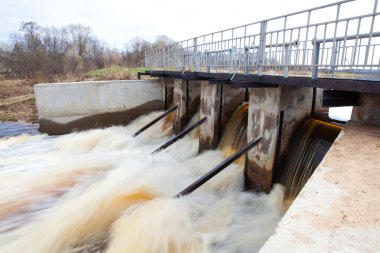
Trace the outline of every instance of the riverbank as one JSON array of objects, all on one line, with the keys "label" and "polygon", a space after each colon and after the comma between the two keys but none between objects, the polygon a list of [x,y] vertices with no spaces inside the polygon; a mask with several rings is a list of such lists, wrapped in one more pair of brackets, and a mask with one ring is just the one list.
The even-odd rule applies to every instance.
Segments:
[{"label": "riverbank", "polygon": [[69,77],[64,79],[54,78],[22,79],[7,79],[0,76],[0,121],[10,121],[17,122],[38,123],[38,116],[35,101],[34,91],[33,86],[38,83],[45,82],[59,82],[63,80],[67,81],[72,82],[81,80],[79,78]]},{"label": "riverbank", "polygon": [[18,79],[13,80],[4,79],[0,79],[0,121],[18,121],[25,122],[34,123],[38,122],[38,117],[35,103],[33,87],[34,84],[37,83],[36,80]]},{"label": "riverbank", "polygon": [[55,77],[30,79],[8,79],[0,75],[0,121],[12,121],[19,122],[38,123],[38,116],[35,101],[33,86],[38,83],[72,82],[96,80],[124,80],[128,79],[130,80],[137,79],[137,72],[146,70],[143,68],[135,68],[129,69],[115,65],[108,68],[91,71],[82,75],[78,76]]}]

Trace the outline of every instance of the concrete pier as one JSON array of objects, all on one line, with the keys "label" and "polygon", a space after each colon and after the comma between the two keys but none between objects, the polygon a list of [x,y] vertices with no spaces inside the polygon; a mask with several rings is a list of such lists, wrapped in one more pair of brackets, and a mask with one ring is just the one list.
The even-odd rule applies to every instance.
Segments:
[{"label": "concrete pier", "polygon": [[184,128],[191,118],[196,112],[198,108],[200,99],[201,85],[201,81],[191,81],[176,79],[174,81],[173,101],[174,105],[178,105],[177,113],[175,115],[173,126],[173,133],[178,134]]},{"label": "concrete pier", "polygon": [[378,94],[365,93],[361,93],[359,97],[359,105],[361,106],[357,106],[353,107],[352,115],[351,117],[351,121],[359,125],[368,125],[379,126],[380,128],[380,95]]},{"label": "concrete pier", "polygon": [[250,94],[248,116],[247,141],[249,142],[261,136],[262,138],[261,142],[247,154],[247,159],[245,172],[246,180],[246,188],[258,191],[269,192],[271,188],[273,167],[275,159],[275,155],[277,139],[279,123],[280,105],[280,98],[281,88],[250,88]]},{"label": "concrete pier", "polygon": [[218,145],[219,141],[228,122],[232,114],[236,109],[240,105],[245,101],[245,90],[233,88],[229,85],[213,85],[206,81],[202,81],[201,92],[201,97],[200,112],[201,118],[207,116],[207,122],[200,127],[200,131],[199,144],[200,142],[199,151],[201,152],[206,149],[215,149]]},{"label": "concrete pier", "polygon": [[[247,157],[246,172],[246,188],[258,191],[270,192],[274,171],[275,159],[279,158],[280,165],[283,161],[288,147],[296,129],[309,117],[312,109],[312,99],[313,92],[311,88],[303,87],[297,87],[283,86],[279,88],[258,88],[250,90],[248,129],[247,135],[249,141],[253,140],[259,136],[263,137],[262,142],[254,149],[249,152]],[[283,127],[281,136],[279,136],[279,115],[282,110],[284,113]]]},{"label": "concrete pier", "polygon": [[207,121],[200,126],[199,147],[199,153],[206,149],[214,149],[217,147],[219,138],[220,112],[220,108],[221,102],[220,102],[222,86],[220,85],[211,85],[206,81],[202,81],[201,86],[201,91],[200,114],[200,118],[207,117]]}]

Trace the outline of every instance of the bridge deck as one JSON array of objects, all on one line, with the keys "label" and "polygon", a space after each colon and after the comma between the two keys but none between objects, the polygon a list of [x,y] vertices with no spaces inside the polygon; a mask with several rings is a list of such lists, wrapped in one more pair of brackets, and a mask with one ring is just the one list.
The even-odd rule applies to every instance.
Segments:
[{"label": "bridge deck", "polygon": [[196,72],[169,71],[157,70],[152,70],[139,74],[149,75],[153,77],[164,77],[187,80],[207,80],[214,84],[229,84],[237,88],[269,87],[276,87],[279,85],[291,86],[308,87],[348,91],[372,93],[376,93],[380,94],[380,90],[379,79],[348,79],[326,78],[311,79],[310,77],[290,76],[286,78],[282,76],[268,75],[238,74],[220,73]]}]

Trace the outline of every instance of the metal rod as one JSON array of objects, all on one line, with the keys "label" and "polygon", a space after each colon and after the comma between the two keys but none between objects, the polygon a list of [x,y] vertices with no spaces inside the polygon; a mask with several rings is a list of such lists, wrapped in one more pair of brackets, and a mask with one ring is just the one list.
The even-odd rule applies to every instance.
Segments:
[{"label": "metal rod", "polygon": [[201,125],[207,120],[207,117],[205,117],[203,118],[194,124],[190,127],[184,130],[180,133],[172,138],[164,144],[162,145],[151,153],[152,154],[158,153],[159,152],[165,149],[170,146],[177,141],[185,136],[185,135]]},{"label": "metal rod", "polygon": [[275,158],[274,172],[272,176],[273,177],[272,180],[273,183],[279,182],[280,178],[280,169],[281,151],[282,138],[284,122],[284,110],[281,110],[280,113],[279,125],[277,141],[276,147]]},{"label": "metal rod", "polygon": [[190,95],[189,86],[189,82],[190,81],[186,80],[186,85],[185,102],[185,109],[186,107],[185,114],[185,119],[186,125],[189,121],[189,117],[190,101]]},{"label": "metal rod", "polygon": [[311,117],[314,117],[315,113],[316,101],[317,91],[318,90],[314,87],[312,91],[312,102],[311,113]]},{"label": "metal rod", "polygon": [[[371,34],[369,33],[354,35],[347,36],[347,35],[341,37],[329,38],[323,40],[323,39],[313,41],[316,43],[321,43],[325,42],[325,43],[337,41],[343,41],[348,40],[361,39],[373,37],[380,37],[380,32],[375,32]],[[346,29],[347,31],[347,28]]]},{"label": "metal rod", "polygon": [[183,196],[187,195],[191,193],[219,173],[228,166],[247,152],[254,147],[260,142],[261,138],[262,137],[258,137],[257,139],[249,143],[243,148],[239,151],[234,154],[215,167],[204,175],[189,186],[173,197],[175,198],[179,198]]},{"label": "metal rod", "polygon": [[153,125],[166,116],[170,113],[172,112],[178,108],[178,105],[177,105],[166,111],[161,115],[153,120],[137,131],[133,134],[133,137],[135,137],[139,135],[141,133]]},{"label": "metal rod", "polygon": [[167,110],[168,108],[168,98],[167,100],[168,92],[168,88],[165,84],[164,93],[164,110]]},{"label": "metal rod", "polygon": [[218,115],[218,144],[220,141],[222,136],[223,124],[223,107],[224,101],[223,88],[223,84],[221,84],[220,87],[219,108]]}]

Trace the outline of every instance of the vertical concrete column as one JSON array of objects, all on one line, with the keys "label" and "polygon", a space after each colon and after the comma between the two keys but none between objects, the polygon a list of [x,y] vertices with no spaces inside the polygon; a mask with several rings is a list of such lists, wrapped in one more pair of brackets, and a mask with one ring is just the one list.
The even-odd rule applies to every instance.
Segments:
[{"label": "vertical concrete column", "polygon": [[188,82],[180,79],[175,79],[174,82],[173,99],[174,105],[178,105],[173,123],[173,133],[178,134],[182,129],[186,123],[186,106],[188,98],[187,89],[188,91],[187,83]]},{"label": "vertical concrete column", "polygon": [[201,84],[200,109],[200,118],[207,117],[207,121],[200,126],[199,147],[199,153],[206,149],[213,149],[217,147],[219,138],[219,123],[220,109],[221,85],[210,85],[208,81],[202,81]]},{"label": "vertical concrete column", "polygon": [[280,102],[280,88],[252,88],[250,90],[247,137],[249,142],[260,136],[262,137],[261,142],[247,154],[247,158],[245,171],[246,179],[246,187],[249,189],[253,189],[258,191],[269,192],[272,184],[272,172],[275,160],[275,155],[279,124]]},{"label": "vertical concrete column", "polygon": [[359,102],[360,106],[357,106],[353,107],[352,115],[351,118],[350,123],[352,124],[363,125],[367,125],[380,126],[380,94],[365,93],[361,93],[359,98]]},{"label": "vertical concrete column", "polygon": [[316,114],[323,115],[324,113],[327,117],[329,110],[330,109],[326,107],[322,107],[323,93],[324,89],[320,88],[316,88],[316,96],[315,107],[314,109]]},{"label": "vertical concrete column", "polygon": [[182,130],[191,118],[196,112],[197,108],[198,109],[200,97],[200,91],[201,83],[198,81],[189,81],[185,80],[175,79],[174,84],[173,97],[174,105],[178,105],[178,109],[173,123],[173,132],[177,135]]},{"label": "vertical concrete column", "polygon": [[313,89],[308,87],[303,87],[281,86],[280,105],[280,111],[284,111],[284,119],[282,133],[280,152],[280,155],[282,155],[288,146],[291,139],[295,131],[300,124],[304,123],[306,118],[310,117],[313,92]]},{"label": "vertical concrete column", "polygon": [[173,94],[174,84],[174,80],[169,78],[164,77],[160,77],[159,80],[163,88],[163,92],[164,108],[165,110],[169,108],[173,103]]}]

